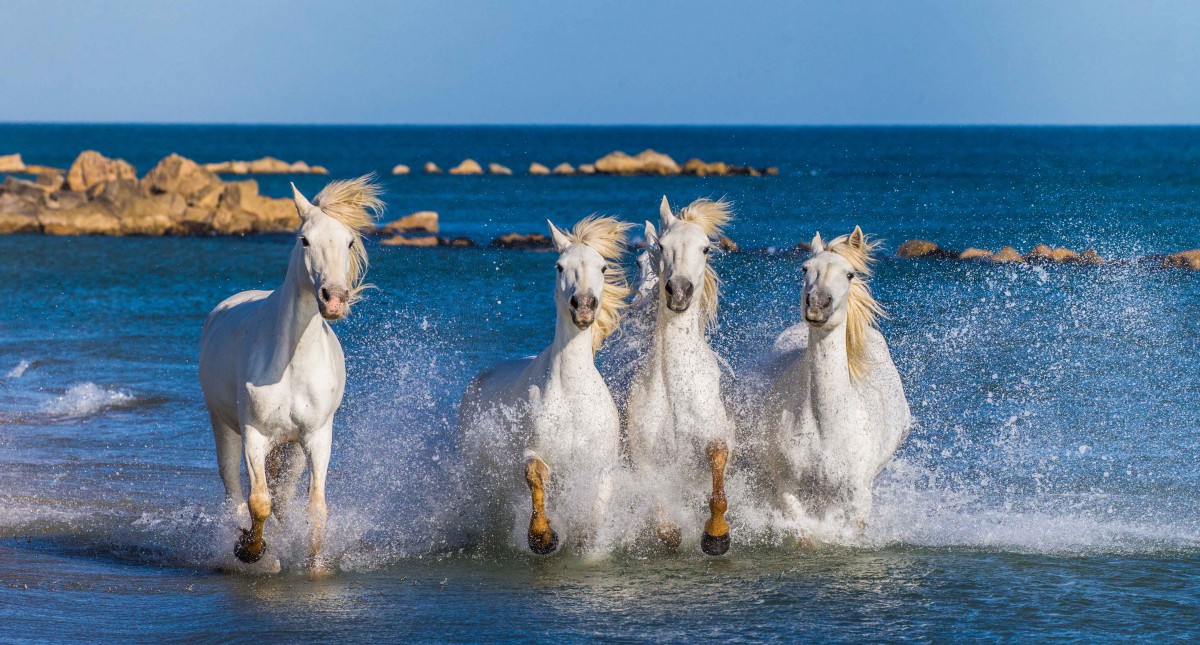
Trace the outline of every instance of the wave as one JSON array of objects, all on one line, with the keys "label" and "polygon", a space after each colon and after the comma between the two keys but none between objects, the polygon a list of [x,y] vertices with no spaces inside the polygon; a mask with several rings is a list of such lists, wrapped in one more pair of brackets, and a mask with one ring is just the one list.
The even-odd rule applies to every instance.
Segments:
[{"label": "wave", "polygon": [[33,364],[28,360],[22,359],[17,365],[6,373],[6,378],[21,378],[31,366]]},{"label": "wave", "polygon": [[42,403],[39,410],[44,415],[55,418],[74,418],[90,416],[110,409],[131,407],[139,402],[138,398],[126,391],[114,388],[106,388],[91,382],[85,382],[70,387],[63,394]]}]

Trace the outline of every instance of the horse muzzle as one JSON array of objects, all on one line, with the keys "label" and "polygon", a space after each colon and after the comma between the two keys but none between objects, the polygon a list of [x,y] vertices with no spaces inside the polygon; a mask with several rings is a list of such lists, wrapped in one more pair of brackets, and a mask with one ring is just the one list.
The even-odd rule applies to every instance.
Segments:
[{"label": "horse muzzle", "polygon": [[816,326],[821,326],[828,322],[832,312],[833,298],[829,293],[822,291],[816,291],[807,294],[804,300],[804,318],[806,322]]},{"label": "horse muzzle", "polygon": [[348,289],[339,287],[323,287],[318,290],[318,306],[319,312],[324,319],[332,321],[337,320],[344,316],[348,309],[349,293]]},{"label": "horse muzzle", "polygon": [[585,329],[592,325],[595,321],[595,317],[598,306],[598,299],[593,295],[589,293],[587,294],[577,294],[572,296],[569,301],[570,310],[573,323],[580,329]]},{"label": "horse muzzle", "polygon": [[670,310],[680,313],[687,311],[691,303],[694,291],[694,286],[692,282],[685,278],[672,278],[665,283],[665,290],[667,298],[667,305]]}]

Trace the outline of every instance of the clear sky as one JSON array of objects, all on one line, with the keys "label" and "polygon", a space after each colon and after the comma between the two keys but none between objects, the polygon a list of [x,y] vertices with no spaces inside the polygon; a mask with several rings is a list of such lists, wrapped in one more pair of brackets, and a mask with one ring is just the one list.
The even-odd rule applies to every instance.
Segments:
[{"label": "clear sky", "polygon": [[252,123],[847,124],[991,124],[1200,123],[1200,2],[1023,0],[760,2],[455,1],[159,0],[0,0],[0,121]]}]

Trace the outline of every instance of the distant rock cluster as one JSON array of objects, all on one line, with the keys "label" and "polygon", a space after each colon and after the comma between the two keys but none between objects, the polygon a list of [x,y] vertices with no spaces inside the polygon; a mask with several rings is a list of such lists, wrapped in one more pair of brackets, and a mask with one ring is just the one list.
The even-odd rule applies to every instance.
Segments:
[{"label": "distant rock cluster", "polygon": [[[300,223],[292,200],[266,197],[259,194],[257,182],[250,180],[226,182],[192,160],[173,154],[163,159],[140,180],[134,167],[124,160],[108,158],[95,151],[85,151],[78,156],[66,172],[39,167],[34,182],[9,175],[0,186],[0,234],[19,233],[40,233],[52,235],[231,235],[295,230]],[[4,171],[33,173],[28,165],[22,170]]]},{"label": "distant rock cluster", "polygon": [[325,167],[318,165],[310,165],[303,161],[296,161],[291,163],[272,157],[267,156],[251,161],[229,161],[205,164],[204,169],[217,174],[234,174],[238,175],[257,174],[310,174],[325,175],[330,174]]},{"label": "distant rock cluster", "polygon": [[[756,168],[747,166],[739,166],[719,161],[707,162],[697,158],[689,159],[682,166],[669,156],[649,148],[634,156],[618,151],[610,153],[591,163],[584,163],[574,166],[564,161],[552,168],[537,162],[531,163],[526,174],[533,175],[604,175],[627,176],[777,176],[779,171],[777,167]],[[447,172],[453,175],[485,175],[484,166],[469,157]],[[487,164],[486,174],[494,175],[513,175],[513,170],[495,162]],[[425,174],[439,174],[444,171],[432,161],[424,164]],[[406,175],[411,173],[411,168],[403,163],[393,167],[393,175]]]},{"label": "distant rock cluster", "polygon": [[[897,250],[897,256],[907,258],[924,258],[985,261],[1000,264],[1012,263],[1101,265],[1108,262],[1093,249],[1078,252],[1062,247],[1053,247],[1040,243],[1024,254],[1011,246],[1006,246],[995,252],[974,247],[961,251],[947,250],[928,240],[916,239],[904,242]],[[1149,256],[1138,260],[1166,268],[1176,268],[1200,270],[1200,248],[1166,255]]]}]

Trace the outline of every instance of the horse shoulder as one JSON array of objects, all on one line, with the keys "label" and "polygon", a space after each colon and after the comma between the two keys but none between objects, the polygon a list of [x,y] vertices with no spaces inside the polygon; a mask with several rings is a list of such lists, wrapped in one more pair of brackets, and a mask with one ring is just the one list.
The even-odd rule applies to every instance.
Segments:
[{"label": "horse shoulder", "polygon": [[868,336],[868,370],[863,389],[864,398],[870,402],[870,422],[877,432],[880,440],[881,468],[906,439],[912,424],[911,414],[900,375],[894,363],[885,338],[878,329],[870,329]]}]

